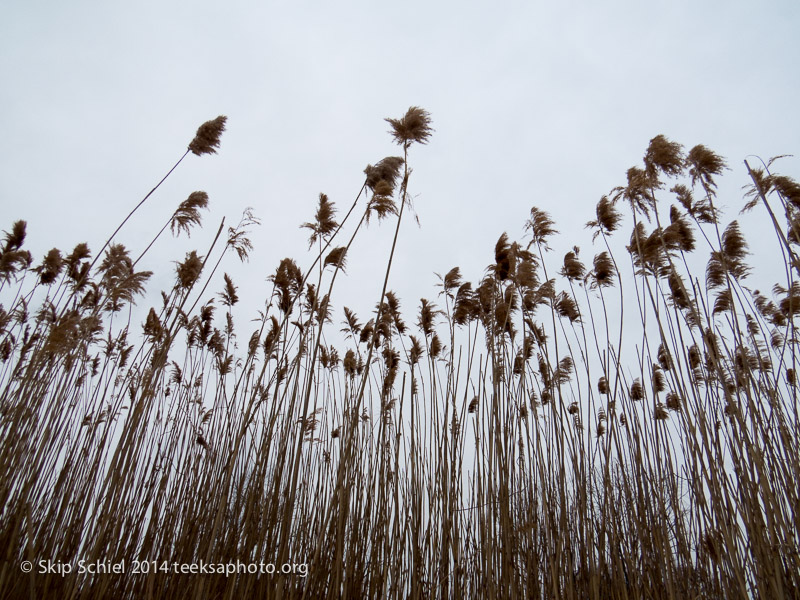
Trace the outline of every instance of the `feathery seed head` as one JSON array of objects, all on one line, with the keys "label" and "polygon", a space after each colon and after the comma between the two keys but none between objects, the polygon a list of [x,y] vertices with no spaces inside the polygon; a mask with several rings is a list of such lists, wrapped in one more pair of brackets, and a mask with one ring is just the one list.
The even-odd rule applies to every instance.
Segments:
[{"label": "feathery seed head", "polygon": [[19,220],[13,223],[11,232],[4,232],[4,241],[2,251],[4,253],[19,250],[23,244],[26,237],[26,231],[27,223],[23,220]]},{"label": "feathery seed head", "polygon": [[221,134],[225,131],[225,125],[228,118],[224,116],[218,116],[217,118],[203,123],[198,129],[194,138],[187,148],[193,153],[199,156],[205,154],[214,154],[219,146]]},{"label": "feathery seed head", "polygon": [[383,188],[379,195],[390,195],[393,193],[400,170],[404,163],[404,159],[400,157],[392,157],[391,156],[383,159],[375,165],[368,165],[363,172],[366,174],[366,185],[375,193],[379,193],[377,189],[379,183],[384,182],[389,186],[388,190]]},{"label": "feathery seed head", "polygon": [[531,215],[525,225],[525,229],[530,230],[532,235],[532,244],[541,245],[543,249],[548,249],[547,242],[547,238],[559,232],[554,227],[554,222],[548,213],[539,209],[536,207],[532,207],[530,213]]},{"label": "feathery seed head", "polygon": [[659,171],[668,176],[677,176],[683,171],[684,161],[682,154],[682,146],[676,142],[672,142],[662,135],[658,135],[651,140],[648,148],[644,157],[645,171],[647,175],[651,180],[656,181],[657,177]]},{"label": "feathery seed head", "polygon": [[630,389],[630,396],[632,400],[637,401],[644,399],[644,392],[643,387],[641,381],[637,377],[634,381]]},{"label": "feathery seed head", "polygon": [[64,265],[64,260],[60,252],[57,248],[53,248],[48,253],[43,260],[42,264],[36,270],[39,274],[40,282],[45,285],[50,285],[55,282],[62,270]]},{"label": "feathery seed head", "polygon": [[412,105],[401,119],[385,119],[392,127],[391,133],[396,143],[407,146],[414,142],[426,144],[432,132],[430,114],[421,108]]},{"label": "feathery seed head", "polygon": [[582,279],[585,274],[585,267],[578,258],[578,255],[576,251],[570,251],[565,255],[564,260],[563,267],[560,274],[570,280],[577,280]]},{"label": "feathery seed head", "polygon": [[203,191],[195,191],[189,195],[189,197],[181,203],[173,215],[170,224],[170,228],[173,234],[177,235],[183,230],[190,236],[190,226],[201,224],[201,219],[199,209],[205,209],[208,205],[208,194]]},{"label": "feathery seed head", "polygon": [[177,274],[179,287],[186,289],[190,287],[197,281],[203,266],[203,261],[194,250],[186,255],[186,259],[177,265]]},{"label": "feathery seed head", "polygon": [[708,193],[712,193],[716,185],[714,178],[715,175],[719,175],[727,166],[723,158],[702,145],[695,145],[689,152],[685,160],[686,164],[689,168],[689,173],[692,179],[693,186],[699,181]]},{"label": "feathery seed head", "polygon": [[598,202],[596,206],[596,220],[589,221],[586,225],[587,228],[598,228],[593,237],[596,238],[599,234],[607,235],[617,229],[622,218],[622,214],[614,208],[614,204],[607,196],[603,196]]}]

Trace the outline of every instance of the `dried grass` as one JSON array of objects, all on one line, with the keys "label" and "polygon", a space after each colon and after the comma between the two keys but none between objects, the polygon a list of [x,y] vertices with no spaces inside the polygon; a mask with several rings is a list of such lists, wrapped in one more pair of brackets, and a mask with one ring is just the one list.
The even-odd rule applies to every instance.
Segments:
[{"label": "dried grass", "polygon": [[[0,502],[0,538],[5,558],[0,569],[0,596],[12,598],[488,597],[577,598],[792,598],[800,591],[800,528],[796,332],[800,292],[787,251],[787,280],[773,285],[774,299],[746,287],[748,246],[738,222],[718,227],[715,188],[726,162],[701,145],[688,152],[661,135],[651,140],[642,166],[628,170],[627,183],[601,198],[590,226],[603,245],[587,273],[576,248],[565,256],[554,279],[548,243],[557,233],[550,215],[534,207],[526,224],[527,247],[503,234],[488,255],[492,259],[480,281],[466,282],[457,266],[441,277],[437,301],[422,299],[413,323],[405,323],[400,298],[387,287],[409,185],[408,151],[413,142],[427,143],[432,131],[429,113],[413,106],[401,119],[387,119],[404,153],[367,167],[364,189],[339,223],[333,202],[322,193],[309,229],[313,251],[309,268],[285,257],[269,279],[273,289],[253,331],[237,332],[238,289],[229,275],[213,275],[229,250],[246,261],[255,217],[248,210],[237,227],[176,263],[174,284],[137,324],[120,318],[141,297],[149,278],[112,235],[93,261],[86,243],[66,255],[54,248],[34,268],[20,220],[4,235],[0,257]],[[332,303],[346,258],[356,264],[353,241],[370,214],[398,219],[382,291],[366,323]],[[152,573],[140,576],[72,573],[20,575],[21,560],[153,562],[157,565],[242,562],[296,564],[297,574],[280,576]],[[794,215],[797,185],[785,175],[755,174],[751,199]],[[197,227],[209,197],[195,191],[166,224],[175,235]],[[215,153],[226,120],[222,117],[201,126],[189,149],[196,154]],[[630,218],[629,270],[616,260],[627,248],[611,237]],[[793,251],[796,241],[773,219],[782,247]],[[659,205],[668,188],[684,209]],[[693,259],[697,238],[708,242],[708,256]],[[204,291],[220,282],[219,308]]]}]

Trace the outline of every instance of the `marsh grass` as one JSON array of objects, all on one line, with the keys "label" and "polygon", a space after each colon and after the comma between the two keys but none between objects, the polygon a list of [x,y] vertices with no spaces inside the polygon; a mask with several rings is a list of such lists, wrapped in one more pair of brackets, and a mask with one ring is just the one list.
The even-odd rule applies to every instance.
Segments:
[{"label": "marsh grass", "polygon": [[[549,247],[557,226],[544,210],[532,208],[522,241],[502,235],[480,281],[464,281],[458,266],[443,274],[434,296],[406,315],[390,285],[393,256],[403,251],[399,231],[409,202],[410,158],[433,135],[429,113],[414,106],[400,119],[386,119],[400,153],[367,166],[359,193],[339,222],[336,205],[322,193],[308,230],[310,255],[303,267],[286,257],[269,278],[271,292],[253,330],[240,330],[232,315],[241,291],[222,267],[226,255],[247,260],[256,219],[248,210],[236,227],[220,227],[208,243],[175,263],[174,284],[138,323],[130,317],[151,276],[117,239],[124,221],[94,258],[87,244],[49,252],[38,265],[24,248],[25,222],[13,223],[0,247],[0,506],[0,596],[15,598],[482,597],[581,598],[796,598],[800,593],[796,316],[799,312],[800,186],[788,177],[746,165],[753,182],[745,209],[768,212],[782,255],[786,275],[767,295],[753,287],[748,244],[737,221],[723,222],[716,184],[727,164],[703,145],[685,149],[660,135],[650,141],[641,166],[628,169],[626,183],[602,197],[590,222],[594,256],[576,247],[559,261]],[[385,272],[375,276],[375,310],[364,317],[333,303],[360,232],[371,226],[395,227]],[[293,575],[163,574],[163,565],[201,563],[293,563]],[[209,196],[195,191],[155,235],[189,233],[199,225]],[[203,124],[183,157],[216,153],[226,118]],[[127,574],[79,574],[78,561],[126,564]],[[74,566],[72,573],[37,573],[42,559]],[[155,561],[148,574],[131,575],[134,561]],[[23,560],[34,561],[34,573],[20,573]]]}]

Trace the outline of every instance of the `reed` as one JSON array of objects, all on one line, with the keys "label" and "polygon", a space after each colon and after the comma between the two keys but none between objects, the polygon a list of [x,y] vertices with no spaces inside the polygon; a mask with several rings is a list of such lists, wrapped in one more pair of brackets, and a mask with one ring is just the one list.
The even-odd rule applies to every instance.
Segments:
[{"label": "reed", "polygon": [[[800,470],[795,317],[800,313],[799,259],[800,185],[787,176],[746,164],[753,185],[745,192],[744,210],[765,210],[783,255],[756,258],[785,263],[785,281],[758,281],[746,235],[736,219],[725,223],[716,184],[727,168],[725,160],[701,144],[689,150],[659,134],[649,142],[641,165],[628,169],[625,183],[600,198],[591,221],[592,250],[575,247],[559,260],[549,246],[559,233],[546,211],[532,207],[520,241],[502,233],[480,281],[465,281],[458,266],[439,276],[439,287],[408,314],[391,286],[392,262],[403,247],[400,231],[413,182],[410,162],[434,134],[430,114],[415,106],[399,119],[386,119],[400,152],[367,166],[352,204],[344,215],[324,193],[309,223],[309,254],[304,260],[283,259],[269,278],[271,291],[252,331],[242,331],[232,311],[242,293],[232,277],[219,269],[231,255],[247,261],[257,220],[249,209],[235,227],[220,226],[205,244],[174,263],[174,282],[154,307],[138,307],[152,273],[135,267],[165,231],[189,234],[201,226],[209,195],[194,191],[176,210],[138,259],[118,240],[122,227],[160,183],[133,210],[94,257],[86,244],[48,252],[38,264],[25,248],[26,224],[14,222],[0,244],[0,596],[7,598],[604,598],[800,598]],[[362,317],[334,301],[347,265],[357,262],[359,233],[388,221],[394,235],[385,270],[372,282],[376,308]],[[186,156],[216,153],[227,119],[219,117],[202,125],[174,170]],[[278,574],[217,573],[237,565],[275,564]],[[80,573],[79,565],[120,565],[127,573]],[[40,573],[42,560],[59,565],[60,573]],[[33,561],[33,573],[22,573],[22,561]]]}]

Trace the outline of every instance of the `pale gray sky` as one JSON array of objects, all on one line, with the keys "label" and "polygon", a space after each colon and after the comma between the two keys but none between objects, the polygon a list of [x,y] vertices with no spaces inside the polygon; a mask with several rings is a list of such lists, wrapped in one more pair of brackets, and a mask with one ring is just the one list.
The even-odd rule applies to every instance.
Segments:
[{"label": "pale gray sky", "polygon": [[[772,155],[797,152],[800,124],[797,107],[800,5],[791,1],[635,2],[401,2],[153,2],[8,0],[0,9],[0,98],[3,138],[0,148],[0,228],[7,229],[16,218],[29,221],[28,245],[38,260],[53,245],[67,251],[83,240],[96,252],[114,227],[180,156],[202,122],[224,113],[229,119],[218,156],[189,157],[117,239],[137,253],[183,199],[194,190],[207,190],[212,201],[205,228],[186,243],[158,245],[144,267],[164,273],[158,283],[170,285],[171,264],[192,247],[204,252],[223,215],[233,224],[247,205],[264,221],[253,237],[256,249],[246,270],[236,269],[233,256],[225,267],[256,309],[268,288],[264,280],[287,254],[307,267],[306,232],[297,227],[312,218],[319,192],[325,192],[344,212],[361,186],[364,166],[399,151],[391,143],[384,117],[400,117],[411,104],[429,110],[436,130],[428,146],[413,148],[411,189],[422,228],[408,220],[403,229],[390,288],[396,289],[408,314],[423,296],[435,297],[435,275],[458,265],[473,282],[493,258],[493,245],[503,230],[516,240],[533,204],[552,213],[561,232],[554,268],[567,247],[579,243],[592,256],[584,223],[593,217],[595,201],[624,180],[627,168],[639,163],[650,139],[660,133],[689,147],[701,142],[727,158],[731,168],[720,196],[732,219],[741,205],[740,187],[748,182],[741,160],[748,154]],[[336,299],[337,321],[344,301],[361,315],[378,300],[393,224],[372,227],[349,256],[348,278]],[[793,157],[780,163],[781,171],[797,176],[800,163]]]}]

